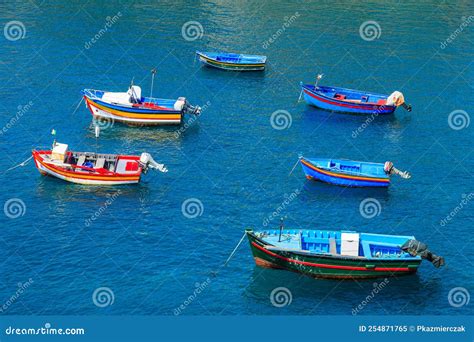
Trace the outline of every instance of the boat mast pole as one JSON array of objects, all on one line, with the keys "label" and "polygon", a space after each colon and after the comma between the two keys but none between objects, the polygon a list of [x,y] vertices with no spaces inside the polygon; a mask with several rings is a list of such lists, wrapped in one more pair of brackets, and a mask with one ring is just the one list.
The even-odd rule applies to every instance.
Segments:
[{"label": "boat mast pole", "polygon": [[100,127],[96,122],[94,123],[95,139],[96,137],[95,142],[96,142],[95,145],[96,151],[95,151],[97,155],[98,147],[98,140],[100,133]]},{"label": "boat mast pole", "polygon": [[320,79],[322,79],[324,75],[322,74],[318,74],[316,78],[316,81],[314,87],[316,89],[318,85]]},{"label": "boat mast pole", "polygon": [[278,242],[281,242],[281,237],[284,224],[283,223],[283,218],[280,218],[280,225],[279,238]]},{"label": "boat mast pole", "polygon": [[150,94],[150,98],[152,98],[153,88],[154,82],[154,78],[157,71],[156,72],[156,68],[153,68],[151,71],[152,75],[151,86]]}]

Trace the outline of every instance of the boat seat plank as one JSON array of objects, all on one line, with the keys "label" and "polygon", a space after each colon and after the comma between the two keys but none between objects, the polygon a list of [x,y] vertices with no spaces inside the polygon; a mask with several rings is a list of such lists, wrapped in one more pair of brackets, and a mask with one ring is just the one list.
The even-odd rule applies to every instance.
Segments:
[{"label": "boat seat plank", "polygon": [[96,164],[95,163],[95,168],[104,168],[105,162],[105,158],[98,158]]},{"label": "boat seat plank", "polygon": [[79,156],[78,160],[76,164],[76,165],[81,166],[83,165],[86,159],[86,156],[84,155],[80,155],[82,156]]},{"label": "boat seat plank", "polygon": [[329,250],[330,254],[336,255],[338,254],[337,251],[336,239],[332,238],[329,238],[329,244],[330,248]]}]

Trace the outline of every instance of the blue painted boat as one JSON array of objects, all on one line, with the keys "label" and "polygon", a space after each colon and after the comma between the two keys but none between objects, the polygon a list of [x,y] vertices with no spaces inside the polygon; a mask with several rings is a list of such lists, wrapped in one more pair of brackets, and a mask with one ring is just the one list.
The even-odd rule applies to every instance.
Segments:
[{"label": "blue painted boat", "polygon": [[260,71],[265,69],[266,60],[267,56],[240,54],[220,52],[204,52],[196,51],[196,53],[199,58],[200,62],[206,65],[217,68],[226,70],[243,71]]},{"label": "blue painted boat", "polygon": [[426,245],[416,240],[414,236],[383,235],[350,231],[302,230],[283,229],[282,224],[279,229],[256,231],[247,228],[246,233],[255,262],[258,266],[262,267],[288,270],[319,278],[342,278],[351,279],[387,277],[411,274],[415,273],[423,259],[430,261],[436,268],[445,265],[444,258],[436,255],[429,251]]},{"label": "blue painted boat", "polygon": [[[335,87],[321,86],[301,83],[302,93],[306,102],[309,104],[326,110],[338,112],[358,114],[368,114],[383,115],[393,113],[398,106],[403,106],[407,111],[411,111],[411,106],[405,103],[404,97],[401,92],[396,91],[389,95],[380,94],[357,90]],[[318,80],[322,77],[318,76]]]},{"label": "blue painted boat", "polygon": [[307,179],[316,180],[336,185],[352,187],[388,187],[390,184],[390,175],[397,174],[406,179],[411,177],[408,172],[402,172],[395,168],[392,162],[380,163],[364,162],[341,159],[317,158],[307,158],[301,157],[299,161],[305,174]]}]

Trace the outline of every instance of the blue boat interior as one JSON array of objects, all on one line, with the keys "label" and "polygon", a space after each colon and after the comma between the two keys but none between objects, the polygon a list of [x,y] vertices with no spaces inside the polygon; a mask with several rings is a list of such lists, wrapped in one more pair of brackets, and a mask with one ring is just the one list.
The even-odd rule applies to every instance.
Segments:
[{"label": "blue boat interior", "polygon": [[319,168],[324,169],[335,172],[348,174],[353,175],[384,178],[389,178],[389,175],[386,174],[384,170],[384,163],[377,163],[365,162],[341,159],[317,158],[303,158],[303,159]]},{"label": "blue boat interior", "polygon": [[331,99],[346,102],[365,104],[370,104],[385,105],[388,95],[379,94],[356,90],[337,87],[318,86],[316,87],[313,85],[307,84],[302,86],[312,92]]},{"label": "blue boat interior", "polygon": [[343,241],[349,236],[352,240],[347,243],[358,243],[355,249],[356,253],[350,255],[368,259],[420,259],[419,255],[415,257],[401,250],[401,247],[407,240],[416,239],[412,236],[402,236],[362,233],[350,231],[301,230],[290,230],[284,229],[280,238],[280,230],[275,230],[266,230],[253,233],[262,240],[269,244],[279,248],[294,251],[300,251],[312,254],[318,254],[342,256],[347,255],[344,250],[343,245]]},{"label": "blue boat interior", "polygon": [[266,63],[266,56],[254,55],[240,54],[230,53],[208,52],[201,52],[197,51],[197,53],[211,59],[213,59],[219,62],[223,62],[241,64],[245,64]]},{"label": "blue boat interior", "polygon": [[[151,104],[155,106],[163,107],[169,109],[174,109],[174,104],[176,103],[176,99],[166,99],[150,97],[140,97],[140,101],[139,99],[136,103],[129,102],[129,106],[133,106],[141,108],[147,108],[147,105]],[[82,90],[82,94],[94,100],[98,100],[99,102],[104,103],[102,99],[105,93],[113,93],[100,90],[88,89]],[[123,105],[123,103],[111,103],[117,105]],[[121,93],[117,92],[116,94],[127,94],[125,93]],[[109,104],[109,101],[105,101],[106,104]]]}]

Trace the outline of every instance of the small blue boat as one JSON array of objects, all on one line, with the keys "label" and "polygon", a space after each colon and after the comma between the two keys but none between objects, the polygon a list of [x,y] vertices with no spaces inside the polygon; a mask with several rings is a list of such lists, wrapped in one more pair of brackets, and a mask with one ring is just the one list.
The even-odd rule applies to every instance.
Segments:
[{"label": "small blue boat", "polygon": [[265,69],[266,60],[266,56],[252,55],[242,54],[214,52],[204,52],[196,51],[196,53],[202,63],[209,66],[217,68],[226,70],[241,71],[260,71]]},{"label": "small blue boat", "polygon": [[411,177],[408,172],[402,172],[395,168],[392,162],[378,163],[356,161],[341,159],[315,158],[308,158],[300,157],[300,163],[307,179],[316,180],[336,185],[351,187],[388,187],[390,184],[390,175],[397,174],[406,179]]},{"label": "small blue boat", "polygon": [[[301,83],[302,91],[305,101],[309,104],[326,110],[338,112],[358,114],[372,114],[379,115],[390,114],[394,112],[398,106],[403,106],[407,111],[411,111],[411,106],[405,103],[404,97],[401,92],[396,91],[389,95],[380,94],[357,90],[335,87],[321,86],[308,84]],[[323,76],[318,75],[318,82]]]}]

